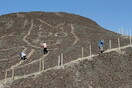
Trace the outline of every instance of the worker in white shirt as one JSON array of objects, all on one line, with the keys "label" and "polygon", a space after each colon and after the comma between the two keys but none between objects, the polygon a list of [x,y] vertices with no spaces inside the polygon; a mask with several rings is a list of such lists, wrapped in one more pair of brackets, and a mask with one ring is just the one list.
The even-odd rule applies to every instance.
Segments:
[{"label": "worker in white shirt", "polygon": [[47,47],[47,43],[43,43],[42,45],[43,49],[43,53],[46,54],[48,53]]},{"label": "worker in white shirt", "polygon": [[19,54],[22,60],[28,59],[26,57],[26,54],[22,52],[19,53]]}]

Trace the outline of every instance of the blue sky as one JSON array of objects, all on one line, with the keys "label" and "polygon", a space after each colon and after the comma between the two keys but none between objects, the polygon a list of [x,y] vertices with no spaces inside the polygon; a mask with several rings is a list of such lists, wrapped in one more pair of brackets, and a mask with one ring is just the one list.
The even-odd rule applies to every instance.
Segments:
[{"label": "blue sky", "polygon": [[118,32],[120,28],[124,28],[126,30],[130,30],[132,27],[132,0],[1,0],[0,3],[0,15],[17,12],[23,12],[38,11],[55,12],[65,12],[77,14],[83,16],[84,16],[91,19],[95,21],[100,25],[105,28],[113,31]]}]

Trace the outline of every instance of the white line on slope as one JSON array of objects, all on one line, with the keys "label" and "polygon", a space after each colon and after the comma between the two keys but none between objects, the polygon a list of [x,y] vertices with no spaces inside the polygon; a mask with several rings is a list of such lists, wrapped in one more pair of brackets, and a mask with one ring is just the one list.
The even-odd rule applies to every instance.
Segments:
[{"label": "white line on slope", "polygon": [[[15,76],[15,80],[16,80],[29,77],[30,76],[34,76],[42,74],[44,72],[51,70],[59,69],[63,67],[56,66],[52,68],[49,68],[40,72],[37,72],[26,75],[22,76]],[[78,59],[64,64],[64,66],[70,66],[74,65],[74,64],[79,62],[80,61],[84,61],[82,60],[89,59],[90,61],[90,58],[98,56],[98,54],[94,55],[92,55],[87,57],[79,58]],[[108,50],[103,53],[106,53],[114,51],[119,50],[119,48],[113,48],[115,49]],[[120,49],[124,49],[130,47],[132,47],[132,45],[128,45],[126,46],[120,47]],[[4,83],[5,80],[0,80],[0,83]],[[7,78],[7,81],[11,80],[11,78]]]},{"label": "white line on slope", "polygon": [[18,47],[14,47],[6,49],[1,49],[0,52],[3,51],[1,52],[6,51],[7,51],[11,49],[18,48],[20,47],[25,48],[24,46],[20,46]]},{"label": "white line on slope", "polygon": [[[10,66],[12,67],[6,70],[7,71],[12,70],[10,69],[15,68],[22,64],[24,61],[25,60],[21,60],[20,62],[12,66]],[[36,49],[32,49],[28,55],[27,56],[28,58],[32,55],[35,50]],[[28,50],[27,49],[27,48],[23,50],[24,51]]]},{"label": "white line on slope", "polygon": [[71,28],[71,32],[73,35],[75,39],[74,43],[71,45],[75,45],[79,40],[78,36],[75,34],[74,29],[75,29],[73,25],[74,24],[70,24]]},{"label": "white line on slope", "polygon": [[41,48],[39,47],[34,46],[30,43],[28,43],[30,42],[25,39],[31,34],[31,30],[33,29],[33,20],[31,20],[31,25],[29,30],[27,34],[28,35],[26,35],[23,37],[23,41],[27,42],[26,43],[32,47],[37,48]]},{"label": "white line on slope", "polygon": [[0,63],[2,61],[8,61],[8,59],[0,59]]},{"label": "white line on slope", "polygon": [[39,60],[43,60],[49,53],[45,55],[44,55],[38,59],[31,62],[27,64],[25,64],[16,68],[14,69],[16,69],[28,66],[29,65],[33,64],[39,61]]},{"label": "white line on slope", "polygon": [[55,27],[51,27],[53,26],[48,23],[38,18],[37,18],[39,21],[47,25],[52,28],[53,28]]}]

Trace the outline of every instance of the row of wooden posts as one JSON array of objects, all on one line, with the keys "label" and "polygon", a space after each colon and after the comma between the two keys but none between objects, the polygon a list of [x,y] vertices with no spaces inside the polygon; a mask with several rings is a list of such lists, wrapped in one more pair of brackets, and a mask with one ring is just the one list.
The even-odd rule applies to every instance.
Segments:
[{"label": "row of wooden posts", "polygon": [[[62,66],[64,68],[63,64],[64,64],[63,58],[63,54],[61,53],[62,54],[58,56],[58,66]],[[39,71],[41,71],[45,69],[44,67],[45,65],[44,64],[44,60],[39,60]],[[12,71],[12,79],[10,80],[14,81],[14,75],[15,77],[14,73],[14,69],[15,69],[13,66]],[[8,71],[5,71],[5,83],[7,83],[7,75]],[[92,52],[90,51],[92,51],[91,47],[93,46],[89,45],[90,54],[89,52],[90,57],[92,54]],[[109,40],[109,49],[112,49],[111,40]],[[120,39],[118,37],[118,47],[120,50]],[[83,52],[84,52],[84,48],[82,47],[82,57],[84,57],[84,53]],[[131,39],[131,35],[130,38],[130,44],[132,44]]]}]

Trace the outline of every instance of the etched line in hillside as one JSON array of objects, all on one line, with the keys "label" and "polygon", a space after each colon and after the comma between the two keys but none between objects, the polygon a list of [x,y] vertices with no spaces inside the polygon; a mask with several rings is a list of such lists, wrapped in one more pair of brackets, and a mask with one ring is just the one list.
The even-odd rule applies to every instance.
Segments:
[{"label": "etched line in hillside", "polygon": [[32,47],[36,48],[40,48],[41,47],[37,47],[33,45],[30,43],[28,43],[30,42],[25,39],[31,34],[31,30],[33,29],[33,20],[31,20],[31,25],[29,30],[27,34],[27,36],[26,34],[23,38],[23,42],[24,41],[29,45]]},{"label": "etched line in hillside", "polygon": [[19,48],[20,47],[25,48],[24,46],[19,46],[19,47],[14,47],[6,49],[1,49],[0,52],[2,52],[10,50],[15,48]]},{"label": "etched line in hillside", "polygon": [[8,59],[0,59],[0,62],[4,61],[8,61]]},{"label": "etched line in hillside", "polygon": [[[13,66],[12,65],[11,69],[14,68],[15,68],[22,64],[24,61],[23,60],[21,61]],[[27,56],[27,58],[31,58],[29,57],[34,53],[35,49],[31,49],[31,50]]]},{"label": "etched line in hillside", "polygon": [[58,16],[63,17],[63,15],[61,13],[57,12],[54,13]]},{"label": "etched line in hillside", "polygon": [[39,21],[47,25],[53,29],[54,27],[48,23],[38,18],[37,18]]},{"label": "etched line in hillside", "polygon": [[72,45],[75,45],[79,40],[79,39],[74,30],[76,29],[74,28],[73,24],[70,24],[71,28],[71,32],[73,35],[75,39],[75,40]]},{"label": "etched line in hillside", "polygon": [[[6,71],[10,71],[12,68],[17,66],[23,63],[23,61],[20,61],[20,62],[16,64],[11,66],[11,68],[7,69],[6,70]],[[22,52],[24,52],[28,49],[26,47]]]},{"label": "etched line in hillside", "polygon": [[57,25],[54,27],[57,28],[64,25],[66,23],[61,23]]},{"label": "etched line in hillside", "polygon": [[35,63],[41,60],[45,60],[43,59],[48,56],[49,52],[48,54],[44,55],[38,59],[31,62],[27,64],[25,64],[16,68],[16,69],[25,67]]},{"label": "etched line in hillside", "polygon": [[35,49],[31,49],[30,53],[27,55],[27,58],[31,57],[31,54],[32,56],[35,51]]},{"label": "etched line in hillside", "polygon": [[[15,76],[15,80],[22,79],[23,78],[27,78],[31,76],[36,76],[42,74],[42,73],[50,70],[60,69],[63,67],[58,66],[54,66],[56,67],[49,68],[45,70],[43,70],[39,72],[32,73],[27,75],[19,76]],[[97,55],[86,56],[88,57],[79,58],[76,60],[74,60],[70,62],[64,64],[64,67],[69,66],[71,66],[75,64],[76,63],[80,63],[78,62],[82,61],[86,59],[91,60],[91,58],[98,56],[100,54],[95,54]],[[119,50],[119,48],[113,48],[113,49],[105,51],[104,53],[106,53],[114,51]],[[120,47],[120,49],[124,49],[130,47],[132,47],[132,45],[125,45],[127,46]],[[11,83],[11,77],[6,79],[9,83],[9,80]],[[0,83],[4,83],[6,81],[4,80],[0,80]]]},{"label": "etched line in hillside", "polygon": [[23,24],[23,27],[22,28],[24,29],[28,23],[28,20],[26,19]]}]

